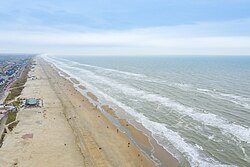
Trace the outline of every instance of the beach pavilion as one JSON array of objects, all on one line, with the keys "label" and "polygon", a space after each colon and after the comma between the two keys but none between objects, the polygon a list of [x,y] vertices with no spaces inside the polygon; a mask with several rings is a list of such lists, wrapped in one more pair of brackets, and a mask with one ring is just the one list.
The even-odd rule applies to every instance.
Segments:
[{"label": "beach pavilion", "polygon": [[29,98],[31,99],[26,99],[25,103],[25,107],[38,107],[39,105],[39,100],[34,98]]}]

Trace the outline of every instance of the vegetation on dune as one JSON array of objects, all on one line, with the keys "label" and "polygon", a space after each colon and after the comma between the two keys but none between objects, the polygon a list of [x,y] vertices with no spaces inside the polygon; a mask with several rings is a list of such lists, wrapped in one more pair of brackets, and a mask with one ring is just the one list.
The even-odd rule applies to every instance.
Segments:
[{"label": "vegetation on dune", "polygon": [[15,88],[11,90],[10,91],[10,92],[7,97],[6,96],[5,103],[6,103],[12,100],[16,97],[20,96],[22,91],[24,88],[25,87],[18,87],[20,88]]},{"label": "vegetation on dune", "polygon": [[8,118],[6,122],[6,125],[16,120],[17,112],[9,112],[8,114]]},{"label": "vegetation on dune", "polygon": [[17,98],[17,100],[13,102],[12,101],[12,105],[18,108],[20,108],[21,101],[20,98]]},{"label": "vegetation on dune", "polygon": [[16,127],[19,122],[18,120],[17,122],[13,123],[8,126],[8,129],[11,131]]}]

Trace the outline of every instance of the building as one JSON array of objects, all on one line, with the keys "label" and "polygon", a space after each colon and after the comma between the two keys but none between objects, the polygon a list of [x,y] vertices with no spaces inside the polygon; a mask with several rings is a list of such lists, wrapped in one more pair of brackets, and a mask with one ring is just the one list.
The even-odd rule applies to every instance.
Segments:
[{"label": "building", "polygon": [[0,109],[0,114],[6,114],[8,111],[4,109]]},{"label": "building", "polygon": [[0,105],[0,121],[4,116],[5,118],[5,116],[8,112],[6,108],[5,109],[5,105],[1,104],[3,105]]},{"label": "building", "polygon": [[12,69],[10,69],[6,71],[6,75],[10,78],[14,77],[16,74],[16,70]]},{"label": "building", "polygon": [[12,112],[17,111],[17,108],[15,106],[11,105],[1,104],[0,107],[0,113],[2,114],[8,112]]},{"label": "building", "polygon": [[39,100],[34,98],[29,98],[31,99],[26,99],[25,102],[25,107],[38,107],[39,105]]},{"label": "building", "polygon": [[8,83],[8,77],[6,76],[0,76],[0,92],[1,92],[5,89],[5,85],[9,84]]},{"label": "building", "polygon": [[5,83],[5,79],[1,78],[0,79],[0,86],[4,84]]}]

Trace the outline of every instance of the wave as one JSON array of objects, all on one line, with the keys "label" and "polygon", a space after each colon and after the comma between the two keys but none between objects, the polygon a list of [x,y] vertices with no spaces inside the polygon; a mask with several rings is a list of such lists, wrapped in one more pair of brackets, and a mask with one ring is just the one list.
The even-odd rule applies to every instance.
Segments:
[{"label": "wave", "polygon": [[250,103],[249,105],[250,99],[250,98],[244,97],[238,95],[226,93],[223,93],[215,89],[212,90],[203,88],[196,88],[192,85],[191,84],[179,83],[175,83],[173,84],[169,84],[169,86],[172,86],[180,89],[184,91],[188,91],[195,92],[207,95],[213,98],[218,99],[224,100],[235,104],[245,108],[248,109],[250,109]]},{"label": "wave", "polygon": [[[161,145],[167,150],[169,149],[160,141],[164,141],[167,139],[177,150],[181,152],[184,157],[186,157],[189,162],[193,166],[222,166],[220,163],[210,158],[204,158],[204,155],[199,155],[202,154],[199,149],[197,149],[192,145],[185,142],[184,140],[178,133],[166,128],[166,125],[151,121],[146,117],[143,114],[139,113],[130,107],[118,101],[110,96],[107,95],[100,91],[97,92],[100,94],[106,99],[110,101],[115,104],[134,117],[137,122],[141,123],[144,127],[150,131],[151,131],[153,136],[156,140]],[[179,157],[173,153],[172,153],[174,156]]]},{"label": "wave", "polygon": [[205,113],[197,112],[197,109],[185,106],[177,102],[171,100],[165,97],[164,97],[157,95],[152,94],[148,94],[144,96],[141,97],[151,102],[156,102],[161,104],[167,107],[175,110],[184,115],[191,117],[192,119],[207,125],[218,128],[224,132],[232,135],[239,139],[239,140],[247,142],[249,145],[250,141],[250,128],[246,128],[236,124],[232,123],[231,123],[223,118],[211,113]]},{"label": "wave", "polygon": [[174,152],[170,151],[168,147],[165,145],[169,145],[167,144],[163,144],[167,141],[166,140],[171,143],[174,147],[176,149],[186,158],[191,165],[191,166],[216,167],[234,167],[231,165],[224,165],[210,157],[208,157],[201,151],[203,151],[202,146],[197,145],[195,146],[191,144],[186,142],[184,138],[181,137],[178,133],[171,130],[167,128],[165,124],[152,121],[141,113],[138,112],[132,108],[124,104],[112,97],[104,93],[98,89],[94,88],[95,91],[107,100],[112,102],[114,104],[128,113],[135,118],[136,121],[141,124],[152,133],[152,135],[159,145],[160,145],[178,159],[179,159],[179,155],[178,155]]},{"label": "wave", "polygon": [[[234,136],[240,140],[245,142],[250,143],[250,129],[234,123],[231,123],[227,120],[222,117],[216,115],[211,113],[205,113],[207,112],[198,108],[194,108],[186,106],[168,98],[160,95],[158,94],[153,94],[149,92],[144,92],[146,91],[136,89],[127,85],[119,83],[111,79],[107,79],[106,77],[99,76],[90,71],[82,69],[75,67],[69,67],[69,66],[66,68],[74,69],[79,72],[82,71],[86,76],[86,74],[96,82],[96,83],[105,84],[114,89],[121,92],[125,95],[127,96],[131,96],[135,98],[139,98],[147,101],[155,103],[160,104],[175,111],[180,113],[181,114],[189,117],[196,121],[201,123],[205,125],[211,126],[217,128],[223,132],[224,133],[230,134]],[[190,85],[186,86],[184,87],[190,87]],[[68,65],[66,64],[62,64],[66,66]],[[207,91],[205,88],[203,91]]]},{"label": "wave", "polygon": [[249,106],[250,98],[248,98],[232,94],[223,93],[217,90],[213,90],[198,88],[195,89],[200,93],[208,95],[211,97],[224,100],[228,101],[241,106],[247,109],[250,109],[250,104]]},{"label": "wave", "polygon": [[[200,113],[197,109],[191,108],[165,97],[140,90],[134,88],[127,85],[118,83],[114,81],[101,76],[96,75],[90,71],[81,69],[76,67],[72,67],[68,66],[67,68],[73,69],[86,74],[90,77],[97,82],[105,84],[119,91],[128,96],[131,96],[153,102],[159,103],[180,113],[188,116],[195,120],[204,124],[216,127],[225,132],[233,135],[243,141],[250,143],[250,129],[242,127],[242,126],[230,123],[226,120],[213,114],[209,113]],[[179,133],[173,131],[167,128],[165,124],[161,123],[154,122],[150,120],[142,114],[138,112],[132,108],[120,102],[114,98],[104,93],[97,88],[85,81],[80,80],[96,91],[107,100],[115,104],[131,115],[135,118],[137,122],[141,123],[144,127],[152,132],[152,135],[156,140],[161,145],[167,150],[169,150],[166,143],[164,145],[164,141],[168,140],[172,145],[185,156],[192,166],[230,166],[228,165],[224,165],[213,159],[204,155],[202,147],[197,145],[196,146],[186,142],[184,138],[181,137]],[[59,69],[63,69],[67,64],[56,61],[52,64],[62,65]],[[170,152],[176,157],[179,157],[174,152]]]},{"label": "wave", "polygon": [[241,106],[247,109],[250,109],[250,105],[247,103],[250,102],[250,98],[242,97],[238,95],[224,93],[220,92],[217,90],[212,90],[201,88],[194,88],[193,85],[184,83],[168,83],[165,81],[160,79],[152,78],[148,77],[145,75],[134,73],[117,70],[113,69],[96,66],[85,64],[80,63],[73,61],[72,61],[65,59],[59,58],[62,60],[71,63],[76,64],[80,66],[89,67],[100,71],[101,72],[105,71],[119,73],[117,74],[121,74],[121,76],[125,76],[124,75],[132,77],[137,77],[132,79],[134,79],[145,82],[151,82],[165,84],[169,86],[173,86],[182,90],[189,91],[193,91],[204,94],[208,95],[211,97],[228,101]]},{"label": "wave", "polygon": [[143,78],[144,78],[148,77],[142,74],[139,74],[130,72],[117,70],[108,68],[105,68],[97,66],[86,64],[73,61],[61,58],[53,58],[56,59],[62,60],[64,61],[75,64],[76,65],[81,66],[88,67],[99,70],[104,71],[114,72],[120,74],[125,75],[138,77]]},{"label": "wave", "polygon": [[187,91],[195,92],[207,95],[213,98],[224,100],[235,104],[245,108],[249,110],[250,108],[250,98],[244,97],[237,95],[227,93],[223,93],[219,91],[214,89],[212,90],[201,88],[195,88],[193,85],[184,83],[170,83],[160,79],[156,78],[151,78],[145,75],[141,74],[134,73],[117,70],[113,69],[96,66],[85,64],[80,63],[73,61],[61,58],[53,58],[66,62],[80,66],[94,68],[92,69],[99,70],[100,73],[102,73],[105,71],[111,72],[115,72],[117,74],[121,74],[118,76],[126,78],[125,75],[129,77],[128,79],[132,79],[130,77],[133,77],[133,79],[140,81],[145,82],[160,84],[164,84],[168,86],[174,87],[182,90]]},{"label": "wave", "polygon": [[[143,114],[139,113],[130,107],[103,93],[101,94],[107,99],[111,101],[134,117],[136,121],[140,123],[147,129],[152,132],[152,135],[158,143],[162,146],[167,150],[170,150],[160,141],[164,141],[163,142],[167,139],[177,150],[181,152],[184,157],[188,160],[192,167],[193,166],[204,166],[202,167],[210,166],[208,167],[214,166],[223,167],[230,166],[232,165],[224,165],[213,159],[208,157],[202,153],[203,150],[201,146],[197,145],[195,146],[186,142],[185,141],[178,133],[171,130],[167,128],[165,124],[161,123],[158,123],[150,120],[146,117]],[[174,153],[173,153],[175,157],[179,158],[177,157],[179,156]]]}]

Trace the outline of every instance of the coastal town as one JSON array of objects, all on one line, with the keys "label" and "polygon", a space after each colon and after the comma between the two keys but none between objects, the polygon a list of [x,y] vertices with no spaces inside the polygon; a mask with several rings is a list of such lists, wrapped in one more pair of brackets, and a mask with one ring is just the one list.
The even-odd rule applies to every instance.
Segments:
[{"label": "coastal town", "polygon": [[27,76],[29,69],[30,71],[31,56],[29,55],[22,55],[24,56],[16,55],[1,55],[0,58],[0,148],[2,144],[2,140],[4,139],[5,133],[9,133],[16,125],[19,122],[16,120],[16,116],[22,102],[21,98],[17,98],[21,93],[23,89],[28,76]]},{"label": "coastal town", "polygon": [[28,56],[20,56],[22,57],[15,55],[1,55],[0,58],[0,93],[2,93],[7,90],[10,85],[16,80],[18,79],[24,68],[27,64],[29,59]]}]

